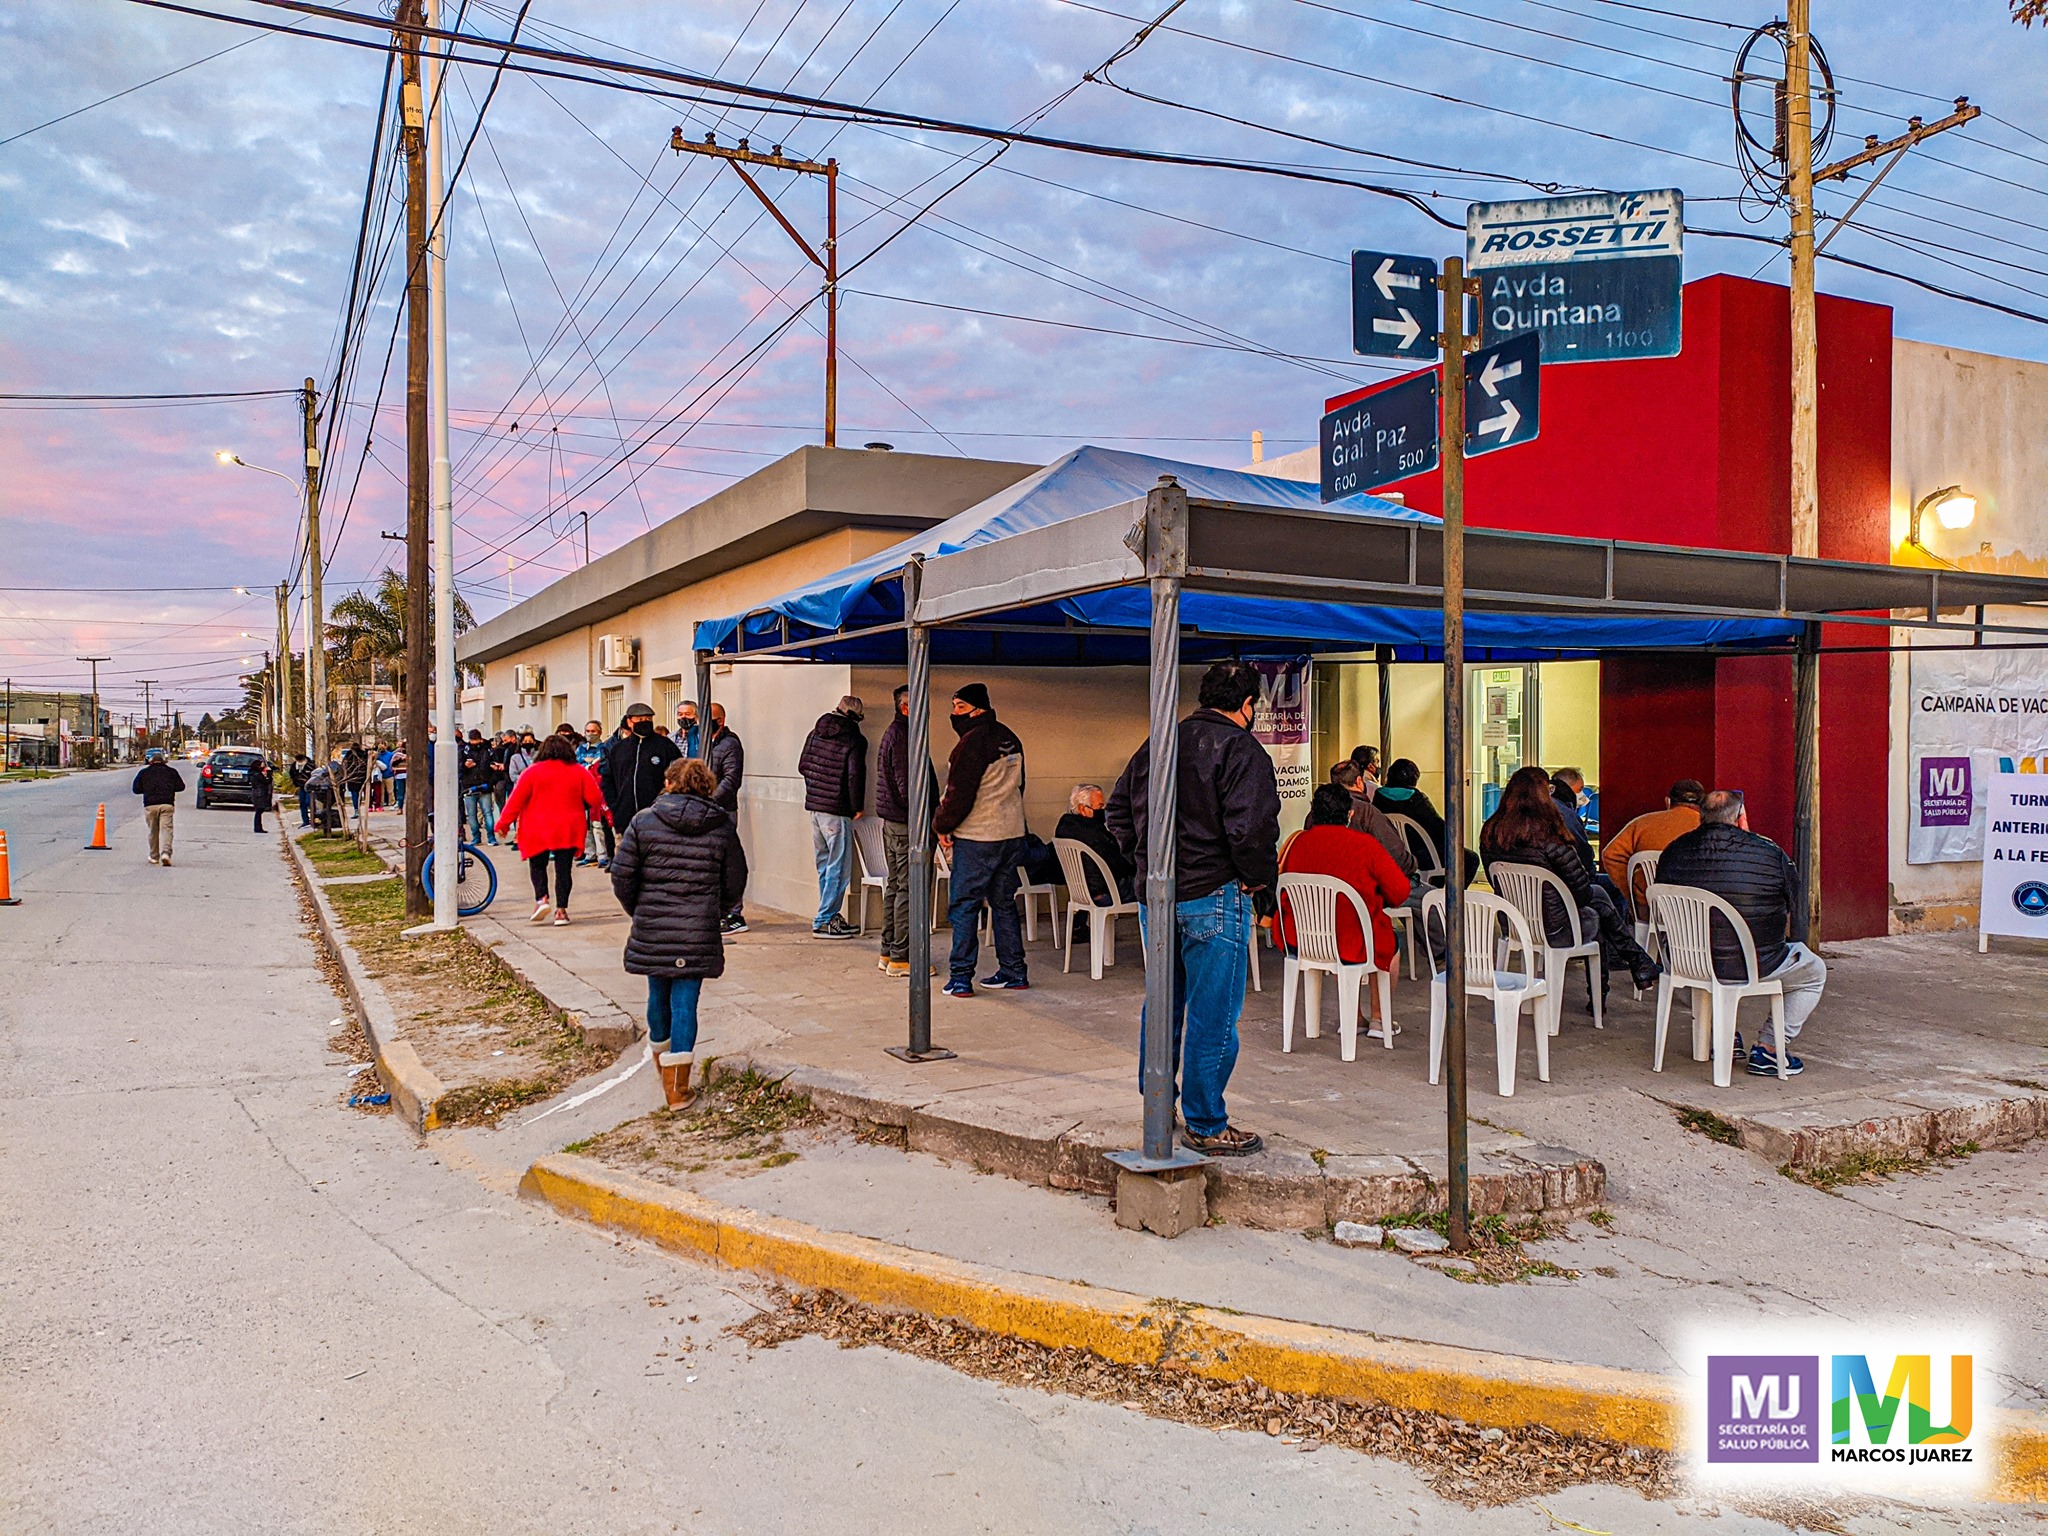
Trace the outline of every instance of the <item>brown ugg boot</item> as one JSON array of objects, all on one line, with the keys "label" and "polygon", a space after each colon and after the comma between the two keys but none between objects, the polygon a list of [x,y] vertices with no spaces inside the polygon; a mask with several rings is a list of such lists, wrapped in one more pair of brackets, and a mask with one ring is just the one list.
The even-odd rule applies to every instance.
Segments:
[{"label": "brown ugg boot", "polygon": [[691,1082],[694,1058],[691,1052],[667,1052],[657,1056],[657,1065],[660,1072],[665,1101],[668,1108],[675,1110],[686,1108],[693,1102],[696,1094]]}]

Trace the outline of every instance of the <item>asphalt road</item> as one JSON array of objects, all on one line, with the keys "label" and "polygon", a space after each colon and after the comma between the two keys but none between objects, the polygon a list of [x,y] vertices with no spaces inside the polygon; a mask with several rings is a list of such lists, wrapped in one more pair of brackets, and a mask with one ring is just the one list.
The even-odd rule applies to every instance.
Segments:
[{"label": "asphalt road", "polygon": [[[22,906],[0,909],[0,1529],[9,1533],[426,1532],[1416,1532],[1531,1533],[1556,1529],[1550,1513],[1595,1531],[1777,1532],[1779,1526],[1702,1502],[1651,1504],[1614,1489],[1577,1490],[1535,1505],[1475,1513],[1434,1498],[1411,1470],[1332,1449],[1306,1455],[1262,1437],[1201,1431],[1115,1407],[983,1383],[913,1358],[808,1340],[757,1354],[721,1332],[752,1309],[747,1282],[602,1236],[516,1200],[510,1171],[458,1133],[422,1144],[391,1120],[343,1108],[344,1064],[326,1045],[339,1004],[316,970],[276,840],[252,835],[246,811],[179,812],[176,866],[152,868],[125,772],[0,788]],[[108,801],[114,851],[81,852],[95,801]],[[1921,1530],[1979,1528],[1922,1516]]]}]

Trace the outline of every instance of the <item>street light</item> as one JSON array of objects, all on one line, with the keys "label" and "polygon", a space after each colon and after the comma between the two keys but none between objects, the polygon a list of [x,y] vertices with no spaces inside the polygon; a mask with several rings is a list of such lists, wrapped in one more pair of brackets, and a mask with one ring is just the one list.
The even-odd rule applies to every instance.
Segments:
[{"label": "street light", "polygon": [[1907,541],[1930,555],[1934,554],[1923,541],[1921,535],[1923,516],[1931,510],[1943,529],[1957,530],[1967,527],[1974,521],[1977,509],[1977,498],[1967,492],[1959,485],[1949,485],[1928,493],[1917,501],[1912,510]]},{"label": "street light", "polygon": [[[280,741],[287,734],[290,690],[289,627],[281,586],[279,602],[279,649],[276,663],[275,722]],[[221,449],[214,453],[217,462],[225,466],[248,468],[284,481],[299,493],[301,483],[287,474],[250,463],[231,450]],[[317,659],[314,655],[313,618],[308,617],[308,721],[314,722],[314,712],[311,704]],[[247,588],[237,586],[234,590],[239,595],[248,596]],[[244,632],[242,637],[253,639],[253,635]]]}]

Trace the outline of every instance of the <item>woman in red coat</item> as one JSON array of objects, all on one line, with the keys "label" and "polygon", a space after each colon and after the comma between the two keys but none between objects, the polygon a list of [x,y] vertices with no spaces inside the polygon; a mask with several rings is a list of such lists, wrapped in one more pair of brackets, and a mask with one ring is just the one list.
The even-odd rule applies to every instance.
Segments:
[{"label": "woman in red coat", "polygon": [[[530,922],[543,923],[552,911],[554,925],[567,925],[574,862],[584,845],[589,819],[608,816],[603,796],[593,774],[576,762],[574,750],[564,738],[555,734],[539,747],[534,763],[518,776],[495,828],[502,836],[516,822],[518,852],[528,863],[537,904]],[[553,863],[555,897],[551,906],[548,894],[548,866]]]},{"label": "woman in red coat", "polygon": [[[1349,791],[1340,785],[1326,784],[1315,793],[1305,829],[1290,841],[1280,862],[1280,873],[1335,877],[1352,887],[1364,901],[1371,920],[1373,954],[1378,970],[1392,970],[1397,952],[1393,927],[1385,912],[1387,905],[1400,906],[1410,894],[1410,881],[1377,839],[1347,826],[1353,809]],[[1336,910],[1339,957],[1348,964],[1364,964],[1366,957],[1364,937],[1354,908],[1340,898]],[[1282,909],[1282,939],[1290,949],[1294,945],[1292,914]]]}]

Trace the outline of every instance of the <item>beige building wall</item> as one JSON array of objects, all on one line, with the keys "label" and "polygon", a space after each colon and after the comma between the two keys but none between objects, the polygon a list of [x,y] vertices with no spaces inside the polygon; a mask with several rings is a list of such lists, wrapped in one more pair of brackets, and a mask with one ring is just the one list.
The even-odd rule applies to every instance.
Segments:
[{"label": "beige building wall", "polygon": [[[1978,499],[1976,521],[1967,528],[1947,531],[1928,517],[1921,538],[1938,558],[1967,569],[2031,576],[2048,575],[2048,365],[1907,340],[1894,340],[1891,530],[1895,561],[1926,563],[1906,546],[1912,507],[1919,498],[1947,485],[1959,485]],[[1889,859],[1894,928],[1975,926],[1981,880],[1979,863],[1910,864],[1906,862],[1908,822],[1914,800],[1909,749],[1909,657],[1894,654],[1891,681]],[[1894,629],[1894,644],[1912,644],[1912,631]],[[2039,666],[2048,677],[2048,652],[2039,652]],[[1954,643],[1954,637],[1940,637],[1928,643]]]}]

